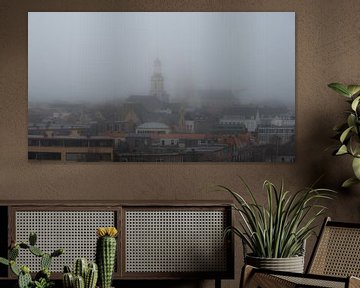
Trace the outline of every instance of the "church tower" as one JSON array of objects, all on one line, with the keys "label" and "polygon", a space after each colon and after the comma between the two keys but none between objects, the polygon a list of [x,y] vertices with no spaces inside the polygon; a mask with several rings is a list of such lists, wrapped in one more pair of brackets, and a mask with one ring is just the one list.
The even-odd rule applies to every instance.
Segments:
[{"label": "church tower", "polygon": [[151,87],[150,94],[157,97],[160,101],[165,102],[169,102],[169,95],[165,92],[164,87],[164,79],[161,72],[161,61],[157,58],[154,62],[154,70],[153,74],[151,78]]},{"label": "church tower", "polygon": [[181,106],[179,110],[179,117],[178,128],[178,132],[185,133],[186,131],[185,116],[185,112],[184,105],[181,105]]}]

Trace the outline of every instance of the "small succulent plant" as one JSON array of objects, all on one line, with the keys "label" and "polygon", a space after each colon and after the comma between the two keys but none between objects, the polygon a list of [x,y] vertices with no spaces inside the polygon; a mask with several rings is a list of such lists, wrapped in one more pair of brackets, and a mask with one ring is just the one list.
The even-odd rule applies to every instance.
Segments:
[{"label": "small succulent plant", "polygon": [[33,287],[36,288],[49,288],[54,286],[54,283],[52,282],[50,282],[43,278],[42,278],[38,281],[35,280],[33,283]]},{"label": "small succulent plant", "polygon": [[114,269],[116,254],[116,237],[118,233],[117,229],[114,227],[101,227],[97,229],[98,240],[97,238],[96,257],[97,264],[99,268],[99,284],[100,288],[110,288],[111,286],[112,276]]},{"label": "small succulent plant", "polygon": [[[0,263],[5,265],[10,266],[11,271],[18,277],[18,288],[48,288],[53,286],[53,282],[49,279],[51,274],[49,270],[53,257],[57,257],[64,253],[63,249],[58,249],[51,253],[51,254],[43,252],[40,248],[36,246],[37,238],[36,233],[30,233],[29,238],[29,243],[19,242],[21,243],[12,242],[9,249],[8,254],[8,259],[0,257]],[[36,274],[34,280],[32,278],[30,274],[30,269],[27,265],[20,266],[15,262],[19,254],[20,249],[25,249],[34,255],[41,258],[40,263],[41,270]]]}]

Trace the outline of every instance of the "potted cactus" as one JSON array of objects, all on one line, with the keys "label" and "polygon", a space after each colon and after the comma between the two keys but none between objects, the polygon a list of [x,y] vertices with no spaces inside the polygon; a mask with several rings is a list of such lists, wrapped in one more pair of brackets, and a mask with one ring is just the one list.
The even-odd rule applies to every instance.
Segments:
[{"label": "potted cactus", "polygon": [[[18,277],[18,288],[48,288],[53,286],[54,284],[50,279],[51,274],[49,270],[53,257],[57,257],[63,254],[63,249],[58,249],[51,253],[46,253],[36,246],[37,238],[36,233],[30,233],[29,239],[29,243],[20,242],[20,243],[12,242],[8,252],[8,259],[0,257],[0,263],[10,266],[11,271]],[[41,258],[40,263],[41,269],[35,276],[34,281],[31,276],[29,267],[25,265],[19,266],[16,262],[20,249],[25,249],[34,255]]]},{"label": "potted cactus", "polygon": [[97,236],[98,236],[96,248],[96,261],[98,266],[99,272],[99,288],[111,288],[112,277],[114,269],[116,254],[116,245],[117,247],[116,237],[118,233],[117,229],[114,227],[101,227],[97,229]]},{"label": "potted cactus", "polygon": [[66,266],[64,267],[63,280],[63,288],[95,288],[97,283],[98,275],[98,268],[96,263],[91,262],[89,263],[86,258],[79,258],[75,260],[73,272],[72,273],[70,267]]}]

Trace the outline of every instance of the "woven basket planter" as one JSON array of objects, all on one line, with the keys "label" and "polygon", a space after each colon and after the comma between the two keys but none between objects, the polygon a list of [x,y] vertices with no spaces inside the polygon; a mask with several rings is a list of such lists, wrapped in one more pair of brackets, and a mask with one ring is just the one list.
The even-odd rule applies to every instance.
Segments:
[{"label": "woven basket planter", "polygon": [[304,272],[304,256],[298,256],[286,258],[271,258],[255,257],[250,255],[246,255],[245,259],[245,263],[252,266],[259,268],[273,270],[278,271],[282,271],[302,273]]}]

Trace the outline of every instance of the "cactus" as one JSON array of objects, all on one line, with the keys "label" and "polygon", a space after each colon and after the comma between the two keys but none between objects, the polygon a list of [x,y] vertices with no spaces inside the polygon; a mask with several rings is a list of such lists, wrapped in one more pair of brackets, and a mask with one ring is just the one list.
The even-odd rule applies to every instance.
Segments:
[{"label": "cactus", "polygon": [[51,264],[52,258],[50,254],[46,253],[44,253],[41,258],[41,262],[40,263],[41,269],[47,268],[48,269],[49,269]]},{"label": "cactus", "polygon": [[29,243],[31,246],[35,246],[37,241],[37,234],[35,232],[31,232],[29,236]]},{"label": "cactus", "polygon": [[74,277],[73,286],[75,288],[85,288],[85,285],[84,280],[82,276],[77,275],[77,276]]},{"label": "cactus", "polygon": [[117,231],[115,227],[109,227],[105,228],[97,228],[97,235],[100,237],[97,239],[96,254],[96,259],[99,271],[99,282],[101,288],[110,288],[111,286],[112,276],[114,269],[116,254],[116,239]]},{"label": "cactus", "polygon": [[29,248],[28,248],[31,253],[36,256],[39,257],[43,256],[44,253],[37,247],[35,246],[30,245]]},{"label": "cactus", "polygon": [[49,279],[51,274],[49,270],[47,269],[49,268],[45,268],[41,270],[35,275],[35,280],[39,280],[38,281],[42,279],[42,278],[45,279]]},{"label": "cactus", "polygon": [[12,260],[9,262],[10,266],[10,267],[13,273],[17,276],[19,276],[19,275],[21,271],[19,267],[17,266],[15,261],[13,260]]},{"label": "cactus", "polygon": [[75,262],[74,268],[74,272],[75,276],[81,276],[84,280],[85,278],[86,273],[88,266],[88,262],[86,258],[78,258]]},{"label": "cactus", "polygon": [[[53,257],[59,256],[63,253],[63,249],[59,249],[50,254],[45,253],[35,246],[37,237],[35,233],[30,233],[29,240],[29,244],[23,242],[17,243],[15,241],[11,241],[8,253],[8,259],[0,257],[0,263],[10,266],[11,270],[18,278],[18,284],[19,288],[39,287],[50,287],[54,283],[50,281],[50,273],[49,268]],[[38,257],[41,257],[41,264],[40,262],[41,270],[35,275],[35,281],[32,280],[29,267],[25,266],[19,267],[16,262],[20,249],[28,250],[29,252]]]},{"label": "cactus", "polygon": [[31,276],[29,272],[29,268],[25,266],[26,267],[22,267],[21,271],[18,278],[18,284],[19,288],[28,288],[32,282],[32,280]]},{"label": "cactus", "polygon": [[96,286],[97,281],[98,277],[98,267],[96,263],[89,263],[87,273],[86,271],[85,284],[85,288],[95,288]]},{"label": "cactus", "polygon": [[65,265],[63,269],[63,273],[71,273],[71,268],[69,266]]},{"label": "cactus", "polygon": [[66,272],[68,273],[64,273],[62,277],[63,287],[66,288],[73,288],[74,284],[74,277],[72,273]]},{"label": "cactus", "polygon": [[55,250],[55,251],[51,253],[51,257],[57,257],[64,253],[64,250],[62,249],[59,249]]},{"label": "cactus", "polygon": [[[96,263],[92,263],[87,264],[88,262],[86,258],[77,258],[74,264],[74,273],[71,273],[69,266],[64,266],[63,281],[63,288],[75,288],[75,280],[78,286],[84,285],[84,288],[95,288],[96,286],[98,275],[98,269]],[[82,279],[83,285],[81,282],[80,277]]]},{"label": "cactus", "polygon": [[62,278],[63,287],[66,288],[73,288],[74,282],[74,277],[69,266],[64,266]]},{"label": "cactus", "polygon": [[16,246],[8,251],[8,256],[9,260],[13,260],[15,261],[19,254],[19,246],[16,245]]},{"label": "cactus", "polygon": [[19,247],[23,249],[29,249],[30,247],[31,246],[27,244],[22,242],[22,243],[19,244]]}]

